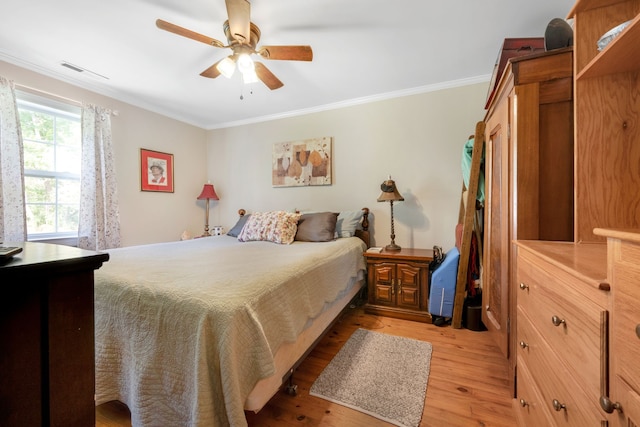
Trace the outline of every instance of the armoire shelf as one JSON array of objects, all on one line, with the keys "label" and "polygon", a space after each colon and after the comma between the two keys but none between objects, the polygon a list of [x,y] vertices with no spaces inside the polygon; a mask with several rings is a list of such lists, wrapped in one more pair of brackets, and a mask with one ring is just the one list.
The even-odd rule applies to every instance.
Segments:
[{"label": "armoire shelf", "polygon": [[577,75],[577,80],[592,78],[607,75],[632,71],[640,68],[640,14],[635,19],[592,60]]}]

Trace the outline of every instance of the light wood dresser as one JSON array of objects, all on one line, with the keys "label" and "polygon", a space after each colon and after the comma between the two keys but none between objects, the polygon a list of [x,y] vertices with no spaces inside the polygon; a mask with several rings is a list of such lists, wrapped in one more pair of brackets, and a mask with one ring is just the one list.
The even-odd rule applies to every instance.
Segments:
[{"label": "light wood dresser", "polygon": [[595,229],[594,233],[607,239],[606,243],[570,243],[535,241],[517,241],[517,341],[517,388],[513,406],[520,426],[567,426],[634,427],[640,426],[640,303],[640,230]]},{"label": "light wood dresser", "polygon": [[517,397],[514,404],[519,424],[529,426],[600,426],[600,421],[606,421],[605,413],[600,409],[599,400],[606,377],[608,346],[610,288],[606,278],[606,246],[602,244],[581,244],[539,241],[519,241],[517,245],[517,358]]}]

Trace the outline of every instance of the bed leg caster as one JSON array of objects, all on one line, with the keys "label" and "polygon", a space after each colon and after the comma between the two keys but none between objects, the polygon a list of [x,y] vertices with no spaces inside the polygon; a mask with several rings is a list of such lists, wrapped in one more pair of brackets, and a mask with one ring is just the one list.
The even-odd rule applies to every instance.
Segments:
[{"label": "bed leg caster", "polygon": [[296,396],[297,394],[297,388],[298,388],[297,384],[293,384],[293,377],[294,369],[291,369],[289,373],[288,381],[288,385],[285,386],[285,391],[288,395],[292,396]]},{"label": "bed leg caster", "polygon": [[296,396],[297,394],[297,388],[298,388],[297,384],[290,384],[285,387],[285,389],[286,393],[291,396]]}]

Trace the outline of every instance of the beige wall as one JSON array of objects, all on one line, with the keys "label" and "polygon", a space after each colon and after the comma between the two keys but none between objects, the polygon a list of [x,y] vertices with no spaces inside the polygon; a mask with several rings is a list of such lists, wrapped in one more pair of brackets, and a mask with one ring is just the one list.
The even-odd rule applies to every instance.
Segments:
[{"label": "beige wall", "polygon": [[[204,203],[196,200],[206,179],[206,131],[201,129],[98,94],[24,69],[5,62],[0,61],[0,75],[14,81],[16,85],[23,86],[74,100],[91,103],[118,111],[118,115],[112,117],[112,127],[119,195],[122,242],[124,246],[146,243],[179,240],[183,230],[190,230],[193,234],[202,232],[204,219]],[[139,148],[145,148],[174,154],[175,192],[171,193],[140,192]]]},{"label": "beige wall", "polygon": [[[356,210],[366,206],[371,209],[375,245],[387,245],[390,239],[390,211],[388,203],[376,203],[381,183],[390,173],[406,201],[394,204],[396,243],[406,247],[431,247],[436,243],[447,250],[454,245],[454,230],[458,215],[461,181],[461,150],[469,134],[473,133],[476,122],[483,119],[487,84],[483,83],[425,93],[255,124],[207,131],[69,84],[0,61],[0,74],[20,85],[74,100],[92,103],[118,111],[118,116],[112,117],[123,246],[177,240],[185,229],[194,235],[202,234],[204,218],[204,202],[195,200],[205,182],[210,179],[222,200],[211,203],[210,225],[221,225],[227,230],[235,223],[239,207],[252,211],[278,209],[307,211],[328,210]],[[276,188],[271,187],[271,155],[273,143],[310,138],[330,135],[333,139],[333,185],[318,187]],[[175,162],[175,193],[140,192],[139,148],[173,153]]]},{"label": "beige wall", "polygon": [[[394,204],[396,243],[401,246],[430,248],[436,244],[447,250],[454,245],[462,182],[461,167],[462,148],[468,136],[474,132],[477,121],[482,120],[488,82],[443,90],[267,122],[209,131],[207,150],[209,176],[222,200],[212,206],[211,221],[228,229],[235,223],[238,208],[254,211],[281,209],[309,211],[327,210],[334,211],[370,208],[373,216],[374,243],[382,247],[390,242],[390,204],[377,202],[382,181],[391,174],[405,200]],[[273,143],[324,136],[333,137],[333,182],[331,186],[276,188],[271,186],[271,157]]]}]

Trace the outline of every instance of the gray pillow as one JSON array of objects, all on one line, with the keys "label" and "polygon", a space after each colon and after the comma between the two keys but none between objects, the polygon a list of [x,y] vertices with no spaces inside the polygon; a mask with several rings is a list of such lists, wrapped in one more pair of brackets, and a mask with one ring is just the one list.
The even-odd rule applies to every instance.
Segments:
[{"label": "gray pillow", "polygon": [[296,241],[318,242],[324,242],[334,240],[334,238],[338,213],[326,212],[322,212],[320,213],[310,213],[302,215],[298,222],[297,232],[295,238]]},{"label": "gray pillow", "polygon": [[227,236],[237,237],[240,233],[245,224],[251,215],[252,214],[246,214],[239,218],[239,219],[232,229],[227,232]]},{"label": "gray pillow", "polygon": [[364,214],[363,209],[358,211],[344,211],[339,213],[338,219],[336,225],[336,237],[341,238],[347,237],[351,237],[355,236],[356,229],[357,229],[361,222]]}]

